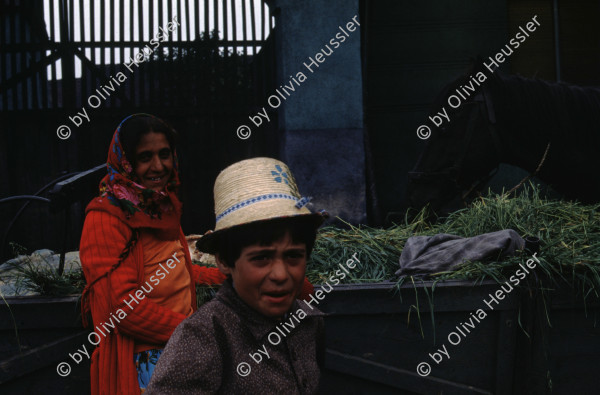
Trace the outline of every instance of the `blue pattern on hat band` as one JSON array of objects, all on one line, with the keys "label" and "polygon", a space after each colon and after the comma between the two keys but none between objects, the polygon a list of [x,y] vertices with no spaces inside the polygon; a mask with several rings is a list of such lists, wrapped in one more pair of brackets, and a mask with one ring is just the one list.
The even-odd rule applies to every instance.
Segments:
[{"label": "blue pattern on hat band", "polygon": [[302,197],[295,205],[295,207],[299,209],[307,205],[312,199],[312,197]]},{"label": "blue pattern on hat band", "polygon": [[[276,199],[283,199],[292,200],[298,202],[296,205],[297,208],[302,208],[311,198],[304,198],[300,199],[296,197],[287,194],[279,193],[274,193],[272,194],[267,194],[247,199],[227,209],[220,214],[216,218],[216,222],[217,222],[227,215],[240,209],[252,205],[252,204],[264,201]],[[301,203],[303,204],[299,207],[297,206]]]}]

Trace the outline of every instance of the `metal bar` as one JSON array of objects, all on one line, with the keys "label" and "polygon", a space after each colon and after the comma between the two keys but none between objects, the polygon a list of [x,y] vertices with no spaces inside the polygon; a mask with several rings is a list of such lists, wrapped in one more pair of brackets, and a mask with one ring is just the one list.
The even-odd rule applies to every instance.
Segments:
[{"label": "metal bar", "polygon": [[[233,69],[232,67],[226,59],[228,57],[229,47],[223,45],[223,55],[222,70],[223,80],[225,84],[224,88],[225,92],[224,92],[229,98],[230,103],[235,97],[235,93],[233,89],[228,88],[233,85],[229,81],[233,79],[232,77],[233,73],[231,72]],[[227,0],[223,0],[221,3],[223,8],[222,15],[223,36],[222,37],[223,42],[228,41],[229,39],[229,33],[227,15]]]},{"label": "metal bar", "polygon": [[[173,21],[172,20],[173,17],[172,12],[172,0],[167,0],[167,22]],[[169,44],[172,44],[174,40],[173,39],[173,34],[169,34]],[[164,26],[166,22],[162,21],[159,24],[159,26]]]},{"label": "metal bar", "polygon": [[[116,21],[115,2],[116,0],[108,0],[109,4],[109,16],[108,14],[107,19],[113,23],[110,23],[111,28],[108,29],[109,33],[109,38],[107,44],[108,49],[109,47],[109,66],[105,69],[109,70],[109,75],[114,75],[117,49],[113,45],[116,41],[116,30],[118,25],[118,21]],[[106,98],[105,103],[107,107],[112,108],[113,106],[113,102],[111,96]],[[99,82],[104,84],[106,77]]]},{"label": "metal bar", "polygon": [[[173,41],[174,32],[170,32],[168,35],[169,38],[168,43],[168,55],[167,62],[169,62],[164,65],[167,67],[172,68],[174,61],[173,57],[174,53]],[[168,22],[172,21],[172,0],[167,0],[167,20]],[[174,101],[172,95],[169,99],[170,105],[178,105],[180,95],[175,95]],[[172,86],[173,76],[171,73],[168,77],[163,79],[163,81],[167,81],[168,85]],[[164,94],[160,97],[164,97],[165,88],[165,84],[160,83],[161,89]],[[159,25],[160,26],[166,25],[164,22],[160,22]],[[158,101],[154,103],[157,106],[161,105]]]},{"label": "metal bar", "polygon": [[64,5],[67,12],[67,18],[68,38],[68,42],[75,42],[74,25],[74,3],[73,1],[65,0]]},{"label": "metal bar", "polygon": [[[42,67],[39,73],[40,78],[41,94],[42,95],[41,100],[41,104],[40,108],[45,110],[49,108],[48,99],[48,67]],[[46,55],[46,51],[41,50],[36,53],[40,56],[39,57],[38,61],[42,62],[41,61]]]},{"label": "metal bar", "polygon": [[[52,104],[48,107],[54,108],[58,107],[57,82],[57,74],[58,62],[56,61],[50,64],[50,84]],[[58,38],[55,35],[55,5],[59,0],[49,0],[50,6],[49,5],[50,23],[50,41],[55,44]]]},{"label": "metal bar", "polygon": [[60,71],[62,78],[62,83],[60,86],[60,92],[58,92],[58,81],[57,84],[57,93],[60,93],[61,101],[60,103],[56,102],[54,107],[60,106],[65,108],[65,88],[66,74],[65,70],[66,60],[65,53],[66,55],[65,47],[69,41],[68,38],[68,17],[66,11],[66,6],[65,4],[66,0],[59,0],[58,3],[59,7],[58,14],[58,28],[60,37],[58,41],[59,52],[61,57],[59,65],[57,63],[56,72],[60,67]]},{"label": "metal bar", "polygon": [[[8,54],[5,48],[6,44],[5,26],[0,26],[0,48],[3,48],[4,50],[0,52],[0,81],[5,82],[8,75],[8,71],[6,65],[8,61]],[[8,110],[7,100],[7,96],[5,91],[1,89],[2,95],[2,106],[0,110],[4,111]]]},{"label": "metal bar", "polygon": [[[159,97],[163,97],[164,93],[163,88],[164,84],[160,84],[156,90],[155,87],[155,78],[151,78],[158,75],[156,65],[155,65],[150,81],[151,105],[158,105],[159,100],[158,99]],[[158,24],[157,29],[163,22],[163,5],[160,1],[158,4]],[[158,60],[162,65],[165,59],[163,49],[160,50]],[[151,22],[150,26],[153,26]],[[151,36],[152,34],[152,28],[151,30]]]},{"label": "metal bar", "polygon": [[20,195],[16,196],[13,196],[1,199],[0,200],[0,204],[1,204],[13,201],[22,200],[33,200],[40,201],[48,203],[50,203],[50,199],[33,195]]},{"label": "metal bar", "polygon": [[[18,219],[31,202],[31,200],[27,200],[19,209],[13,217],[6,228],[2,241],[0,245],[0,258],[4,257],[4,250],[10,231]],[[44,192],[59,182],[67,179],[75,175],[77,173],[70,173],[61,176],[55,179],[37,191],[36,190],[35,196],[37,196]],[[1,266],[4,262],[0,262]]]},{"label": "metal bar", "polygon": [[553,10],[554,32],[554,38],[555,44],[554,48],[555,56],[556,78],[557,82],[561,82],[561,70],[560,49],[559,18],[558,0],[553,0]]},{"label": "metal bar", "polygon": [[[220,53],[220,46],[224,37],[223,32],[219,28],[219,0],[213,0],[213,18],[214,28],[216,36],[215,35],[216,48],[211,57],[211,60],[213,64],[213,68],[215,71],[213,78],[218,78],[224,74],[223,70],[224,62],[221,62]],[[220,93],[216,89],[212,96],[216,99]]]},{"label": "metal bar", "polygon": [[[141,25],[143,17],[141,16],[143,11],[141,7],[143,2],[141,2],[130,0],[130,36],[129,34],[130,39],[127,44],[130,49],[129,54],[129,58],[124,60],[124,64],[125,62],[129,63],[129,61],[132,57],[133,51],[133,47],[131,43],[134,41],[134,23],[135,17],[134,8],[138,9],[138,30]],[[129,97],[132,102],[135,103],[135,89],[136,85],[135,80],[130,80],[127,82],[129,90]]]},{"label": "metal bar", "polygon": [[[155,102],[156,98],[156,93],[154,89],[154,86],[156,71],[157,70],[155,62],[151,62],[149,66],[148,85],[148,91],[146,99],[146,103],[150,104]],[[155,35],[154,34],[154,3],[150,2],[150,7],[148,10],[148,19],[150,20],[148,24],[148,28],[151,36]],[[159,47],[157,61],[160,61],[162,52],[162,48]]]},{"label": "metal bar", "polygon": [[329,349],[326,349],[325,368],[329,370],[383,384],[396,389],[419,393],[458,393],[481,394],[491,394],[491,392],[484,389],[472,386],[433,377],[421,377],[415,372],[387,365],[366,359]]},{"label": "metal bar", "polygon": [[[69,51],[85,46],[86,47],[99,49],[107,45],[104,43],[87,41],[82,42],[61,44],[35,43],[31,43],[27,45],[21,44],[17,45],[7,44],[2,48],[3,52],[15,51],[24,48],[29,51],[32,50],[59,50],[65,48]],[[220,40],[220,44],[223,45],[233,46],[238,45],[242,46],[244,45],[251,46],[255,45],[260,46],[265,43],[259,39],[254,40]],[[110,44],[113,48],[127,48],[134,44],[137,47],[142,47],[148,44],[148,40],[142,41],[137,40],[124,43],[119,42]],[[181,42],[175,41],[176,46],[191,47],[197,46],[196,44],[186,41]]]},{"label": "metal bar", "polygon": [[[256,26],[255,5],[254,0],[250,0],[251,14],[251,22],[252,34],[251,36],[253,41],[257,40],[256,39]],[[253,45],[253,59],[256,55],[256,45]]]},{"label": "metal bar", "polygon": [[266,41],[267,29],[267,23],[268,21],[270,26],[270,20],[268,15],[268,11],[269,7],[265,7],[265,5],[262,1],[261,4],[262,5],[261,12],[262,18],[261,23],[261,39],[263,42]]},{"label": "metal bar", "polygon": [[105,0],[100,0],[99,14],[100,32],[100,37],[99,42],[103,43],[100,53],[100,63],[102,68],[105,69],[105,47],[106,43],[105,32],[105,8],[104,4]]},{"label": "metal bar", "polygon": [[[263,57],[262,75],[260,87],[261,91],[259,95],[259,100],[266,96],[270,86],[270,80],[275,81],[277,75],[276,71],[274,52],[277,44],[275,43],[276,37],[272,21],[271,8],[263,6],[264,13],[263,14],[263,23],[268,32],[270,39],[272,42],[271,47],[273,52],[267,53]],[[266,43],[266,34],[263,30],[263,42]]]},{"label": "metal bar", "polygon": [[[148,72],[144,73],[140,73],[138,77],[137,92],[140,98],[146,98],[146,100],[142,104],[146,104],[148,100],[145,94],[146,90],[146,81],[151,80],[153,78],[148,79]],[[138,33],[141,41],[144,37],[144,11],[143,6],[144,2],[140,1],[136,2],[138,11]],[[130,0],[129,4],[131,8],[131,13],[130,17],[131,23],[131,32],[129,36],[133,42],[133,36],[134,31],[133,22],[135,18],[133,14],[134,1]],[[153,34],[152,25],[154,23],[151,19],[149,24],[148,22],[148,33],[152,38]],[[136,94],[133,88],[136,84],[130,84],[130,91],[132,95]],[[148,92],[152,92],[152,88],[148,88]],[[152,75],[152,69],[149,70],[151,77]],[[152,3],[150,3],[150,9],[152,9]]]},{"label": "metal bar", "polygon": [[194,40],[198,41],[199,40],[201,36],[200,29],[200,13],[199,15],[200,8],[200,2],[197,0],[192,0],[194,3],[194,9],[195,17],[194,15],[195,27],[195,31]]},{"label": "metal bar", "polygon": [[[124,43],[125,41],[125,30],[124,26],[125,16],[125,0],[119,0],[120,13],[119,20],[119,42]],[[119,54],[119,61],[123,63],[124,55],[124,46],[120,45],[117,50]],[[114,68],[111,76],[115,77],[116,71],[116,60],[115,62]],[[111,94],[111,103],[112,107],[116,106],[116,103],[113,98]]]},{"label": "metal bar", "polygon": [[[31,109],[36,109],[38,110],[42,108],[41,85],[39,79],[43,73],[39,73],[39,72],[31,76],[31,104],[32,102]],[[29,51],[29,55],[27,64],[27,68],[29,68],[36,64],[41,57],[39,55],[39,51]],[[34,40],[33,26],[29,35],[29,42]]]},{"label": "metal bar", "polygon": [[[242,30],[243,36],[242,36],[245,42],[248,38],[248,34],[247,29],[248,26],[246,22],[246,0],[242,0]],[[245,45],[244,48],[244,65],[246,62],[246,58],[248,55],[248,49]]]},{"label": "metal bar", "polygon": [[73,204],[85,199],[89,199],[89,194],[97,194],[97,186],[99,181],[106,172],[106,165],[102,164],[91,169],[80,172],[66,180],[56,183],[49,192],[48,196],[52,202],[50,208],[51,212],[58,212],[67,209]]},{"label": "metal bar", "polygon": [[[13,18],[10,19],[8,24],[10,37],[10,41],[16,44],[17,43],[16,36],[16,20],[17,22],[16,14],[16,10],[15,1],[13,0],[10,4],[13,14]],[[17,93],[19,84],[17,83],[11,92],[13,107],[15,110],[19,108],[18,101],[18,95]],[[17,74],[17,51],[10,54],[11,72],[13,74]]]},{"label": "metal bar", "polygon": [[[236,22],[238,16],[236,10],[235,0],[231,0],[232,26],[232,41],[236,43],[238,38],[237,35],[237,20]],[[238,43],[232,46],[233,51],[232,55],[235,61],[232,66],[234,71],[233,75],[237,76],[237,59]],[[229,89],[231,95],[238,96],[235,89]],[[231,98],[234,99],[239,100],[239,98]],[[235,103],[235,100],[230,101]],[[233,82],[235,85],[235,80]]]},{"label": "metal bar", "polygon": [[[251,26],[252,32],[251,36],[253,41],[257,40],[256,39],[256,35],[255,6],[254,0],[250,0],[251,14]],[[260,100],[260,94],[257,89],[252,89],[253,103],[258,103]],[[252,49],[253,47],[252,56],[253,60],[252,64],[256,66],[257,54],[257,46],[253,44]],[[248,71],[248,75],[254,76],[255,74],[254,72],[250,73]],[[256,83],[252,84],[256,87]],[[256,67],[253,69],[256,70]]]},{"label": "metal bar", "polygon": [[204,15],[205,27],[204,31],[205,35],[205,39],[209,39],[210,38],[209,19],[209,1],[211,0],[204,0],[204,6],[205,10]]},{"label": "metal bar", "polygon": [[58,50],[55,51],[45,58],[40,62],[34,65],[30,68],[14,75],[9,79],[0,83],[0,91],[5,91],[16,86],[21,79],[28,78],[28,76],[33,75],[43,68],[57,59],[60,58],[60,54]]},{"label": "metal bar", "polygon": [[[98,81],[101,81],[106,78],[105,73],[99,69],[97,65],[93,64],[84,54],[82,50],[76,49],[74,53],[75,56],[79,57],[85,67],[86,66],[91,72],[91,74],[95,76]],[[131,101],[128,99],[123,90],[116,90],[115,95],[120,98],[121,104],[131,106]]]},{"label": "metal bar", "polygon": [[[235,0],[231,0],[232,24],[232,41],[236,42],[237,38],[236,21],[236,11]],[[237,47],[234,47],[234,51],[238,52],[237,51]]]},{"label": "metal bar", "polygon": [[[85,98],[89,95],[91,91],[92,83],[90,76],[88,74],[88,70],[84,67],[84,63],[80,60],[81,66],[81,75],[80,88],[81,92],[80,101],[76,107],[81,107],[85,105]],[[78,0],[79,8],[79,14],[77,20],[79,25],[80,35],[80,48],[86,58],[87,58],[86,47],[81,43],[86,41],[85,31],[85,27],[83,23],[85,16],[84,5],[83,0]]]},{"label": "metal bar", "polygon": [[[185,0],[181,5],[181,16],[180,18],[183,18],[183,13],[184,15],[185,13],[185,24],[183,20],[183,19],[182,19],[180,23],[184,24],[184,29],[182,29],[182,32],[185,28],[186,35],[186,39],[187,41],[191,41],[191,30],[190,17],[189,0]],[[185,10],[185,12],[182,11]],[[180,41],[182,41],[181,38]]]},{"label": "metal bar", "polygon": [[[75,66],[75,58],[70,51],[66,52],[68,53],[69,75],[69,90],[65,93],[69,97],[68,101],[75,107],[76,100],[75,73],[76,64]],[[65,0],[65,6],[67,11],[68,37],[67,43],[75,43],[75,20],[74,1]],[[63,95],[65,95],[64,86],[63,88]],[[63,74],[63,81],[65,81],[65,77]]]},{"label": "metal bar", "polygon": [[70,207],[65,208],[65,217],[63,233],[63,240],[62,245],[59,262],[58,273],[59,276],[62,276],[64,269],[65,260],[65,256],[67,248],[67,243],[68,233],[70,221]]},{"label": "metal bar", "polygon": [[223,9],[222,15],[223,35],[222,39],[226,42],[229,38],[227,15],[227,1],[225,0],[221,2]]},{"label": "metal bar", "polygon": [[62,64],[61,62],[63,84],[62,85],[62,107],[73,108],[75,107],[75,58],[70,50],[69,44],[73,42],[73,9],[72,4],[67,0],[62,0],[61,5],[61,44]]},{"label": "metal bar", "polygon": [[[90,3],[90,23],[91,27],[90,36],[90,41],[95,43],[97,39],[96,34],[95,3],[100,0],[91,0]],[[96,47],[92,46],[89,46],[91,55],[90,58],[95,68],[96,65]],[[88,89],[86,97],[92,92],[93,88],[93,80],[90,75]]]},{"label": "metal bar", "polygon": [[[35,86],[40,85],[35,88],[36,95],[39,95],[38,103],[39,101],[38,109],[45,109],[48,107],[47,86],[47,72],[45,67],[34,76]],[[35,19],[30,14],[29,18],[32,29],[32,42],[37,38],[40,44],[44,45],[48,45],[48,36],[45,30],[45,25],[40,23],[39,19]],[[34,51],[34,63],[36,64],[42,61],[45,55],[45,50],[43,48]],[[40,14],[43,14],[44,11],[42,6]]]},{"label": "metal bar", "polygon": [[[24,80],[18,93],[22,103],[22,109],[32,109],[33,106],[28,103],[33,104],[34,96],[28,92],[31,85],[31,78],[28,78]],[[19,33],[19,38],[18,42],[23,43],[27,42],[26,38],[25,19],[24,15],[26,14],[23,3],[21,3],[18,9]],[[29,63],[28,54],[25,49],[25,46],[22,45],[19,52],[19,69],[21,70],[27,68]],[[17,20],[16,16],[13,20]]]},{"label": "metal bar", "polygon": [[[243,36],[243,40],[245,41],[247,40],[247,36],[246,5],[246,0],[241,0],[242,6],[242,18]],[[244,45],[243,50],[244,57],[243,58],[244,70],[246,69],[247,63],[247,46]]]},{"label": "metal bar", "polygon": [[[185,51],[181,45],[184,41],[183,40],[183,32],[185,31],[186,42],[192,42],[192,36],[190,10],[190,5],[189,0],[185,0],[182,4],[182,6],[185,11],[182,10],[180,17],[181,24],[185,26],[181,27],[182,33],[179,40],[179,50],[181,55],[182,53],[181,61],[185,61],[183,57],[190,56],[190,50]],[[181,100],[185,100],[184,105],[188,107],[192,106],[194,102],[195,88],[194,91],[188,89],[188,93],[180,96]],[[195,84],[192,80],[190,86],[195,87]],[[183,18],[185,13],[185,21]]]}]

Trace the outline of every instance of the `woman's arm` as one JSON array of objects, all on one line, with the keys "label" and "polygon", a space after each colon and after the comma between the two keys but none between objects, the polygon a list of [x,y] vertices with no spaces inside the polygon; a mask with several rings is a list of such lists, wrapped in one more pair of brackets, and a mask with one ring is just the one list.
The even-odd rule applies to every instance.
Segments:
[{"label": "woman's arm", "polygon": [[149,301],[143,291],[136,296],[143,263],[136,254],[136,248],[131,248],[127,257],[111,274],[105,275],[119,261],[119,257],[132,235],[132,230],[115,216],[99,211],[90,211],[86,217],[80,245],[80,257],[84,274],[88,283],[101,276],[106,275],[91,286],[90,301],[92,314],[95,321],[94,326],[108,323],[107,328],[115,326],[115,330],[146,343],[157,344],[166,343],[176,327],[186,316]]},{"label": "woman's arm", "polygon": [[199,265],[192,264],[192,280],[195,284],[202,285],[219,285],[223,283],[227,278],[218,268],[214,267],[207,267]]}]

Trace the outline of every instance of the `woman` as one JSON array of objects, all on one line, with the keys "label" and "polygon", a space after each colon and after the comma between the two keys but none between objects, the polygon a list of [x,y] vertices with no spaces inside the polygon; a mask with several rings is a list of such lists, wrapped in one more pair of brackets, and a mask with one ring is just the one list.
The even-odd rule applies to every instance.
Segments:
[{"label": "woman", "polygon": [[[179,184],[176,155],[174,150],[175,132],[163,121],[148,114],[135,114],[123,120],[114,134],[109,151],[107,166],[108,173],[100,183],[100,195],[88,205],[80,246],[80,258],[88,285],[82,297],[83,313],[91,312],[96,334],[90,337],[90,342],[99,346],[92,353],[91,376],[92,394],[103,393],[137,394],[149,378],[155,360],[178,324],[196,309],[195,283],[220,284],[225,278],[215,269],[192,265],[180,225],[181,205],[176,195]],[[164,266],[169,259],[182,262],[171,270]]]},{"label": "woman", "polygon": [[[109,150],[107,165],[108,173],[100,183],[100,195],[88,205],[80,246],[80,257],[85,276],[88,284],[82,296],[83,317],[91,313],[95,334],[87,338],[97,347],[91,357],[91,380],[92,394],[138,394],[144,390],[162,350],[177,325],[196,310],[195,284],[220,284],[226,279],[217,269],[193,265],[180,224],[181,204],[176,195],[179,183],[175,145],[176,133],[163,121],[149,114],[135,114],[124,119],[115,131]],[[305,280],[304,295],[312,291],[312,286]]]}]

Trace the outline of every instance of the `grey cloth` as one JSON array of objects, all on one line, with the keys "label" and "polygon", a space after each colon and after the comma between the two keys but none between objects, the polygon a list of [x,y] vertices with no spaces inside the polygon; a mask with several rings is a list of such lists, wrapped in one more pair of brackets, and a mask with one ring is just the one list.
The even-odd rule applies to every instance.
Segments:
[{"label": "grey cloth", "polygon": [[[280,321],[263,316],[243,302],[232,287],[231,280],[226,280],[214,299],[201,307],[177,327],[161,355],[145,395],[222,394],[315,394],[318,390],[321,364],[324,354],[324,335],[323,312],[296,299],[287,317]],[[290,316],[305,317],[297,320]]]},{"label": "grey cloth", "polygon": [[467,238],[449,234],[438,234],[434,236],[413,236],[408,239],[400,257],[400,268],[395,275],[410,275],[429,274],[444,271],[451,271],[459,264],[465,261],[481,261],[487,259],[499,259],[506,256],[513,256],[516,250],[523,250],[526,241],[512,228]]}]

